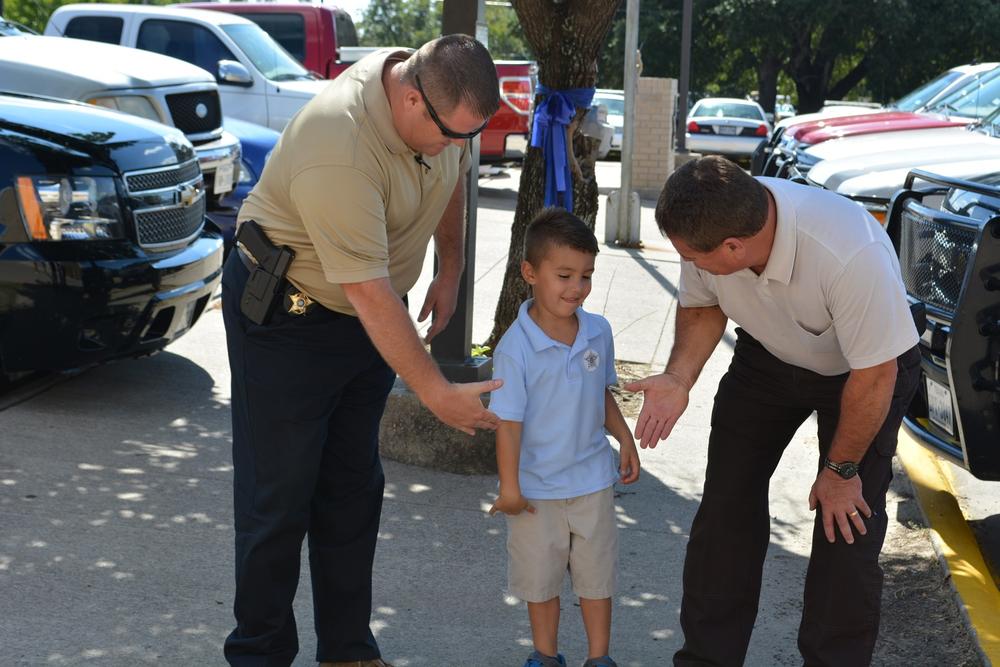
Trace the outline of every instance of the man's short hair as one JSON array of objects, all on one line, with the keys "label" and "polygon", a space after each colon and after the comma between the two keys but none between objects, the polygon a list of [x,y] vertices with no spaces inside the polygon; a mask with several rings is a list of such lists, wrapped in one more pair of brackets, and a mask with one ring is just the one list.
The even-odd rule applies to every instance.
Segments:
[{"label": "man's short hair", "polygon": [[408,60],[402,78],[405,83],[415,86],[415,77],[419,75],[422,88],[438,113],[450,113],[463,103],[479,116],[485,119],[493,115],[499,108],[501,102],[496,68],[486,47],[472,37],[462,34],[450,34],[433,40],[420,47]]},{"label": "man's short hair", "polygon": [[666,182],[657,203],[655,218],[659,228],[664,235],[678,238],[699,252],[713,251],[727,238],[747,238],[762,230],[767,218],[768,202],[766,190],[759,182],[734,163],[724,158],[712,156],[690,161],[675,171]]},{"label": "man's short hair", "polygon": [[541,210],[529,224],[525,232],[523,258],[533,266],[538,267],[552,247],[567,247],[596,256],[599,251],[598,242],[592,230],[579,218],[565,209],[558,207],[550,207]]}]

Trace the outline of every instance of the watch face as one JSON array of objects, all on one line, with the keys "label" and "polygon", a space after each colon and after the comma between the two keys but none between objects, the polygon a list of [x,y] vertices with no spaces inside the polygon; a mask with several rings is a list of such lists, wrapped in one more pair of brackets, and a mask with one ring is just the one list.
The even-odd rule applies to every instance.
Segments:
[{"label": "watch face", "polygon": [[857,474],[857,465],[852,462],[846,462],[839,464],[840,469],[839,473],[843,478],[847,479],[851,478]]}]

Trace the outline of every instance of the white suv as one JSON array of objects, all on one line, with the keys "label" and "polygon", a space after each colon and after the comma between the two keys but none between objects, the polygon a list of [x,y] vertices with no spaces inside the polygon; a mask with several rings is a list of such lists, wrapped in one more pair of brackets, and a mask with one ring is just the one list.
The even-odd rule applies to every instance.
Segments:
[{"label": "white suv", "polygon": [[188,62],[205,70],[217,81],[226,115],[281,131],[294,114],[328,84],[326,80],[317,80],[271,37],[256,24],[235,14],[177,7],[94,3],[64,5],[52,13],[44,34],[103,41],[162,54]]},{"label": "white suv", "polygon": [[175,126],[184,133],[194,146],[212,203],[233,189],[237,180],[241,151],[239,139],[222,129],[222,113],[217,87],[213,80],[201,70],[174,59],[115,46],[87,41],[30,35],[0,37],[0,89],[10,91],[86,102]]}]

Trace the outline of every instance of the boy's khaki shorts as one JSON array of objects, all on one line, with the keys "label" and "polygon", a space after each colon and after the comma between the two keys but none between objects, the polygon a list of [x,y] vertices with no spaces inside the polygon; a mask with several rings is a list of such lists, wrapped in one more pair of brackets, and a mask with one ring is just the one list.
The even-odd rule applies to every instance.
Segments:
[{"label": "boy's khaki shorts", "polygon": [[570,572],[574,592],[580,597],[590,599],[604,599],[614,595],[617,581],[618,537],[613,486],[601,491],[567,500],[528,500],[537,509],[534,514],[526,512],[508,517],[508,592],[525,601],[535,603],[544,602],[560,595],[567,567]]}]

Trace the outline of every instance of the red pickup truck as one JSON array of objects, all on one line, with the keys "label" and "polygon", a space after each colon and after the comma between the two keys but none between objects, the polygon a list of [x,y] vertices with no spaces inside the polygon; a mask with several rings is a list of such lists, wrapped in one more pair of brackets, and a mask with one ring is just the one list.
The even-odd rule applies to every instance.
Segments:
[{"label": "red pickup truck", "polygon": [[[180,6],[234,13],[255,22],[309,70],[322,78],[332,79],[371,49],[359,47],[354,23],[349,14],[341,9],[319,5],[263,2],[259,3],[239,2],[224,3],[203,2],[185,4]],[[529,61],[496,61],[502,104],[481,135],[480,152],[481,161],[488,162],[523,156],[529,131],[529,120],[535,81],[535,64]]]}]

